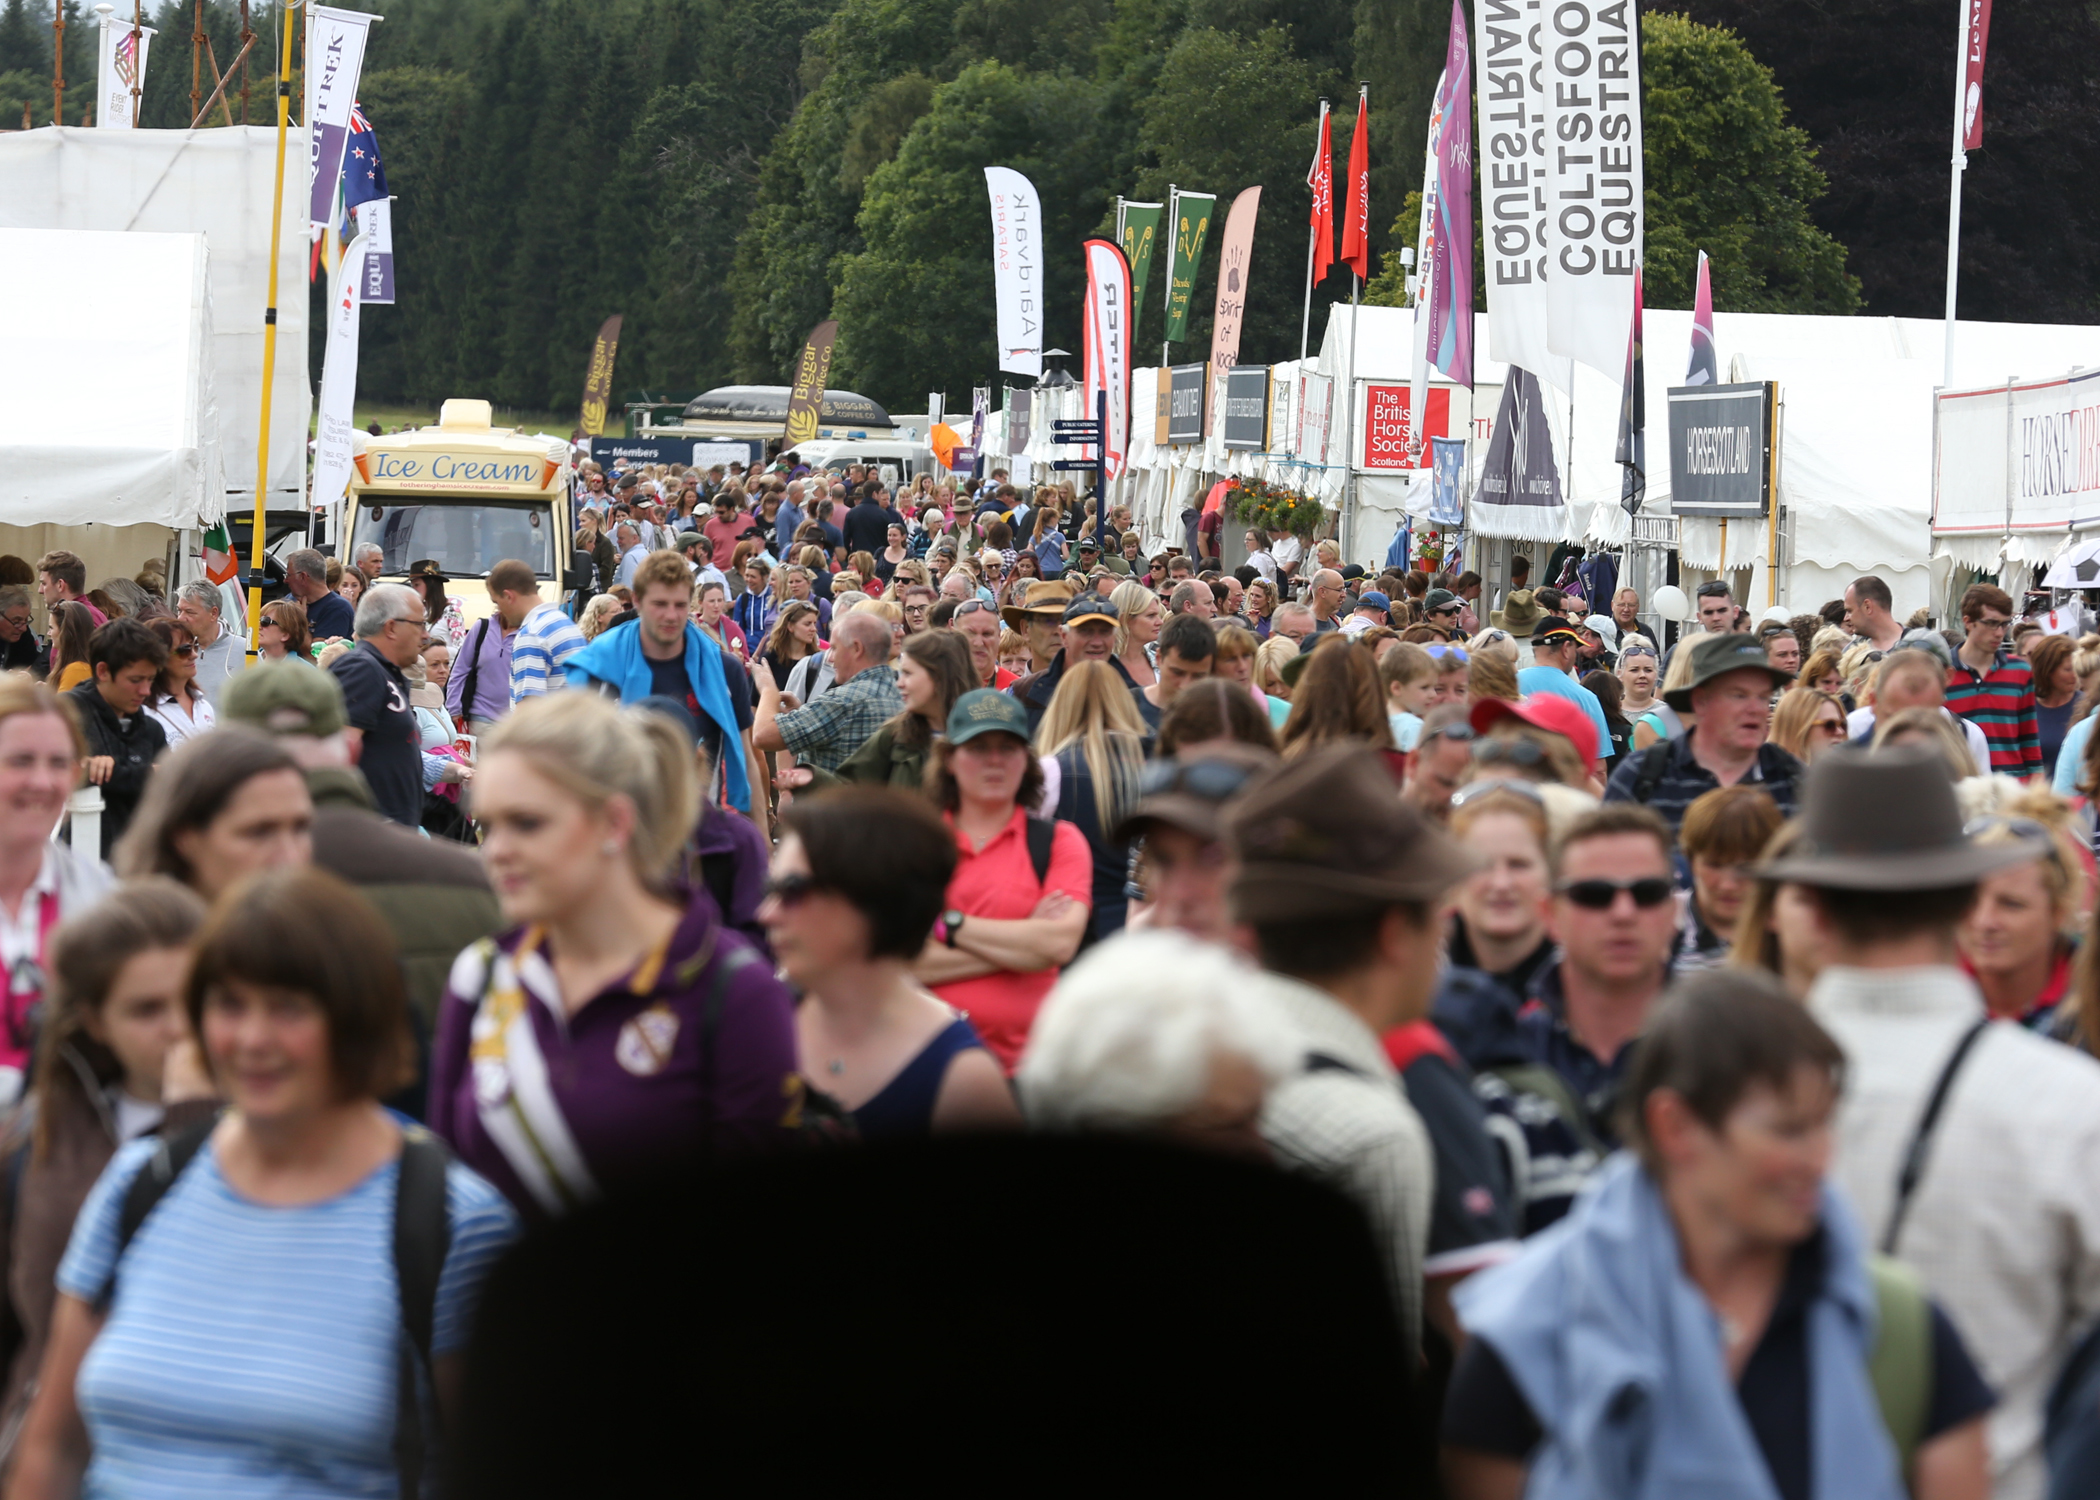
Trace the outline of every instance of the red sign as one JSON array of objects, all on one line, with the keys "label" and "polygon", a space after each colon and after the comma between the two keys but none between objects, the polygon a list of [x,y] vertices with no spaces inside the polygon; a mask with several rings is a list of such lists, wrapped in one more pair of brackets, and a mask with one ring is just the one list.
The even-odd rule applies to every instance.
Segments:
[{"label": "red sign", "polygon": [[1967,150],[1980,149],[1982,135],[1981,84],[1986,58],[1991,0],[1965,0],[1964,85],[1962,108],[1963,147]]},{"label": "red sign", "polygon": [[1418,465],[1409,464],[1409,452],[1413,442],[1410,420],[1411,391],[1409,385],[1374,385],[1367,386],[1367,399],[1360,467],[1365,470],[1400,470],[1416,467],[1426,470],[1432,464],[1428,437],[1449,436],[1451,390],[1447,387],[1430,387],[1427,393],[1427,422]]}]

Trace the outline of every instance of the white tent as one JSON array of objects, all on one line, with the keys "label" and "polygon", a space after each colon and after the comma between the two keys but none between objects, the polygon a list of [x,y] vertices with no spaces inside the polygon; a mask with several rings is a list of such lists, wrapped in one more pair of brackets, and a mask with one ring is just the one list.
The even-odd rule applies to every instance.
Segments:
[{"label": "white tent", "polygon": [[[0,135],[0,228],[202,234],[207,241],[213,375],[219,401],[227,505],[252,510],[260,413],[262,355],[276,146],[274,127],[238,127],[193,130],[102,130],[62,127]],[[278,317],[269,485],[272,508],[303,508],[307,444],[312,404],[308,375],[307,255],[304,149],[295,136],[288,161],[278,264]],[[121,440],[129,417],[130,391],[118,366],[62,392],[79,407],[96,415],[96,441]],[[43,296],[46,283],[9,282],[10,296]],[[96,295],[108,299],[125,289],[108,283]]]},{"label": "white tent", "polygon": [[178,529],[210,523],[224,511],[225,491],[212,367],[213,343],[206,240],[203,235],[0,229],[0,285],[36,291],[0,301],[0,526],[158,526]]}]

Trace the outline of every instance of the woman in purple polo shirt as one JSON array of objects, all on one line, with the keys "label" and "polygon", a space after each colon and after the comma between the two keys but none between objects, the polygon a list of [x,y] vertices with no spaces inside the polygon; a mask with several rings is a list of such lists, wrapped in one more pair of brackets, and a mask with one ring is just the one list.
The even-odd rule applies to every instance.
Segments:
[{"label": "woman in purple polo shirt", "polygon": [[699,784],[690,745],[664,717],[581,691],[527,699],[483,740],[473,795],[489,870],[511,930],[460,955],[442,1002],[432,1065],[430,1124],[531,1218],[547,1218],[683,1160],[786,1140],[802,1102],[791,997],[748,939],[723,927],[711,899],[675,887],[670,873],[699,810]]}]

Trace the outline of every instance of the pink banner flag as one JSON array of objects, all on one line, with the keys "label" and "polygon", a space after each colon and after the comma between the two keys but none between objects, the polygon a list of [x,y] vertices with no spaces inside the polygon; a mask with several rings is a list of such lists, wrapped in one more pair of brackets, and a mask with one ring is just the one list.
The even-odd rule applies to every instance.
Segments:
[{"label": "pink banner flag", "polygon": [[1982,132],[1981,87],[1985,64],[1992,0],[1964,0],[1967,16],[1963,63],[1965,74],[1963,101],[1963,146],[1967,151],[1980,148]]},{"label": "pink banner flag", "polygon": [[1436,134],[1437,186],[1435,210],[1437,220],[1431,264],[1425,269],[1428,362],[1459,385],[1473,386],[1474,285],[1472,88],[1468,31],[1463,5],[1453,0],[1444,82],[1437,105],[1441,117]]},{"label": "pink banner flag", "polygon": [[1698,261],[1694,316],[1691,330],[1689,362],[1685,382],[1687,386],[1718,384],[1717,348],[1715,343],[1709,261],[1705,251],[1700,251]]}]

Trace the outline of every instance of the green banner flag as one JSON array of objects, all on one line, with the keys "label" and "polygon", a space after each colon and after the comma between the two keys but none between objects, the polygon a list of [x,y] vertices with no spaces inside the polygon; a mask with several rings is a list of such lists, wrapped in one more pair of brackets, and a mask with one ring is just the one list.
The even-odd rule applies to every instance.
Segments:
[{"label": "green banner flag", "polygon": [[1167,275],[1165,340],[1174,341],[1184,338],[1200,257],[1216,200],[1215,195],[1185,192],[1176,189],[1170,199],[1173,238]]},{"label": "green banner flag", "polygon": [[1133,331],[1142,307],[1143,294],[1150,263],[1157,240],[1164,211],[1164,204],[1130,201],[1118,197],[1116,239],[1130,264],[1132,279],[1132,309]]}]

